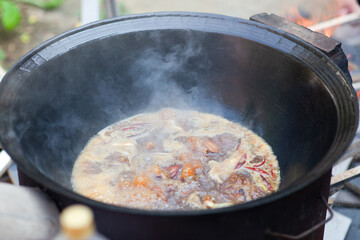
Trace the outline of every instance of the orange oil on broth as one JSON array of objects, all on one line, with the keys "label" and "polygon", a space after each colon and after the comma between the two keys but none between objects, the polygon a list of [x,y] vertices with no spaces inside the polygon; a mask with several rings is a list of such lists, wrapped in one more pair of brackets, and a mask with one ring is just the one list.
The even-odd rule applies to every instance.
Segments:
[{"label": "orange oil on broth", "polygon": [[73,189],[80,194],[90,198],[110,204],[134,208],[149,209],[180,210],[218,208],[246,202],[260,198],[277,191],[280,183],[280,172],[277,160],[270,146],[260,137],[242,126],[215,115],[167,108],[155,113],[140,114],[113,124],[100,131],[97,135],[90,140],[76,161],[73,169],[72,178]]}]

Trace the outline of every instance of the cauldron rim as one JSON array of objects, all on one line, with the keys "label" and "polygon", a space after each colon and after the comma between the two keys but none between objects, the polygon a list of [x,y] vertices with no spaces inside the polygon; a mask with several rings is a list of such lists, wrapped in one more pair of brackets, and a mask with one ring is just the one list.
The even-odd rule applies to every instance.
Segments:
[{"label": "cauldron rim", "polygon": [[[346,137],[342,132],[337,131],[335,138],[343,138],[342,146],[337,146],[337,151],[328,152],[322,159],[319,164],[326,159],[332,159],[332,161],[327,160],[327,164],[321,167],[316,171],[312,170],[307,176],[306,181],[295,186],[291,185],[284,189],[263,198],[243,204],[240,204],[225,208],[196,211],[160,211],[126,208],[107,204],[86,198],[70,190],[63,187],[58,183],[50,179],[44,175],[35,167],[31,170],[24,167],[21,160],[9,153],[18,165],[21,171],[28,176],[35,172],[35,176],[30,176],[34,181],[44,186],[45,191],[49,190],[86,204],[107,209],[114,211],[136,214],[166,216],[193,215],[203,215],[234,211],[253,208],[278,200],[294,193],[307,186],[319,178],[330,168],[332,164],[350,144],[350,140],[354,137],[357,128],[358,112],[357,100],[352,106],[354,118],[349,120],[352,127]],[[156,12],[154,13],[148,13],[123,16],[99,21],[88,24],[66,32],[46,41],[28,53],[23,57],[9,70],[0,86],[10,78],[10,75],[22,66],[35,55],[42,50],[60,40],[84,31],[93,29],[117,22],[151,18],[188,18],[211,19],[218,21],[227,21],[233,24],[247,24],[253,27],[257,27],[276,34],[299,44],[323,61],[323,63],[337,75],[337,78],[341,80],[343,85],[350,84],[338,66],[333,63],[327,56],[317,49],[303,40],[281,30],[275,29],[260,23],[233,17],[216,14],[189,12]],[[350,93],[350,98],[355,98],[356,94],[352,88],[348,86],[347,93]],[[0,137],[5,150],[9,147],[7,141]],[[242,37],[233,32],[233,36]],[[196,28],[192,30],[200,30]],[[330,148],[332,150],[333,144]],[[267,43],[259,42],[263,44]]]}]

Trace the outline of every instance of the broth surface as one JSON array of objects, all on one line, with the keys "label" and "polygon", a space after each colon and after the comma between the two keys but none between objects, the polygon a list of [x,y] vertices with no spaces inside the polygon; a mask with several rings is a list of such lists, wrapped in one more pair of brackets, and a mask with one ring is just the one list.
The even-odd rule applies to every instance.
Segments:
[{"label": "broth surface", "polygon": [[105,128],[89,141],[79,156],[74,165],[72,176],[73,189],[80,194],[98,201],[120,206],[145,209],[180,210],[215,208],[224,207],[247,202],[260,198],[277,191],[280,183],[280,171],[276,157],[273,153],[271,147],[259,136],[242,126],[215,115],[186,110],[179,110],[167,108],[154,113],[140,114],[120,121]]}]

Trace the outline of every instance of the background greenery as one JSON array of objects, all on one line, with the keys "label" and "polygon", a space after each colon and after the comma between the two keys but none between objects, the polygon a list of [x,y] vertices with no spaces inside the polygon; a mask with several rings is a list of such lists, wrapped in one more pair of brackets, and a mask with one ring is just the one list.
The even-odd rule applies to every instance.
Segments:
[{"label": "background greenery", "polygon": [[[15,30],[19,25],[21,21],[23,15],[20,9],[19,4],[25,4],[32,5],[42,9],[47,10],[54,9],[58,7],[62,4],[64,0],[16,0],[18,1],[10,0],[0,0],[0,16],[1,22],[0,27],[3,31],[8,32]],[[4,60],[6,56],[5,52],[0,46],[0,63]],[[26,34],[21,35],[22,40],[26,42],[30,37]]]}]

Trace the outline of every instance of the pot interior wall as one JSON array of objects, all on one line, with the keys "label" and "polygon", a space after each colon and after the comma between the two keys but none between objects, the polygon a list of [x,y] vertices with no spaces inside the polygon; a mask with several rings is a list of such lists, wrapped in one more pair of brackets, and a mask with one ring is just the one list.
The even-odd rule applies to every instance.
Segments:
[{"label": "pot interior wall", "polygon": [[16,144],[6,144],[16,158],[29,160],[20,162],[23,168],[38,168],[44,175],[71,190],[70,178],[73,164],[77,156],[88,140],[101,129],[114,122],[144,111],[155,111],[164,107],[188,108],[221,115],[233,121],[243,124],[264,138],[272,147],[279,160],[282,174],[282,189],[296,183],[318,164],[331,145],[336,131],[337,121],[336,110],[332,99],[322,82],[309,68],[292,56],[268,46],[243,38],[216,33],[188,30],[154,30],[115,35],[87,42],[50,60],[28,73],[20,70],[14,70],[9,78],[16,77],[21,71],[21,81],[7,81],[7,90],[16,84],[21,86],[12,100],[11,114],[6,118],[10,123],[9,138],[16,139]]}]

